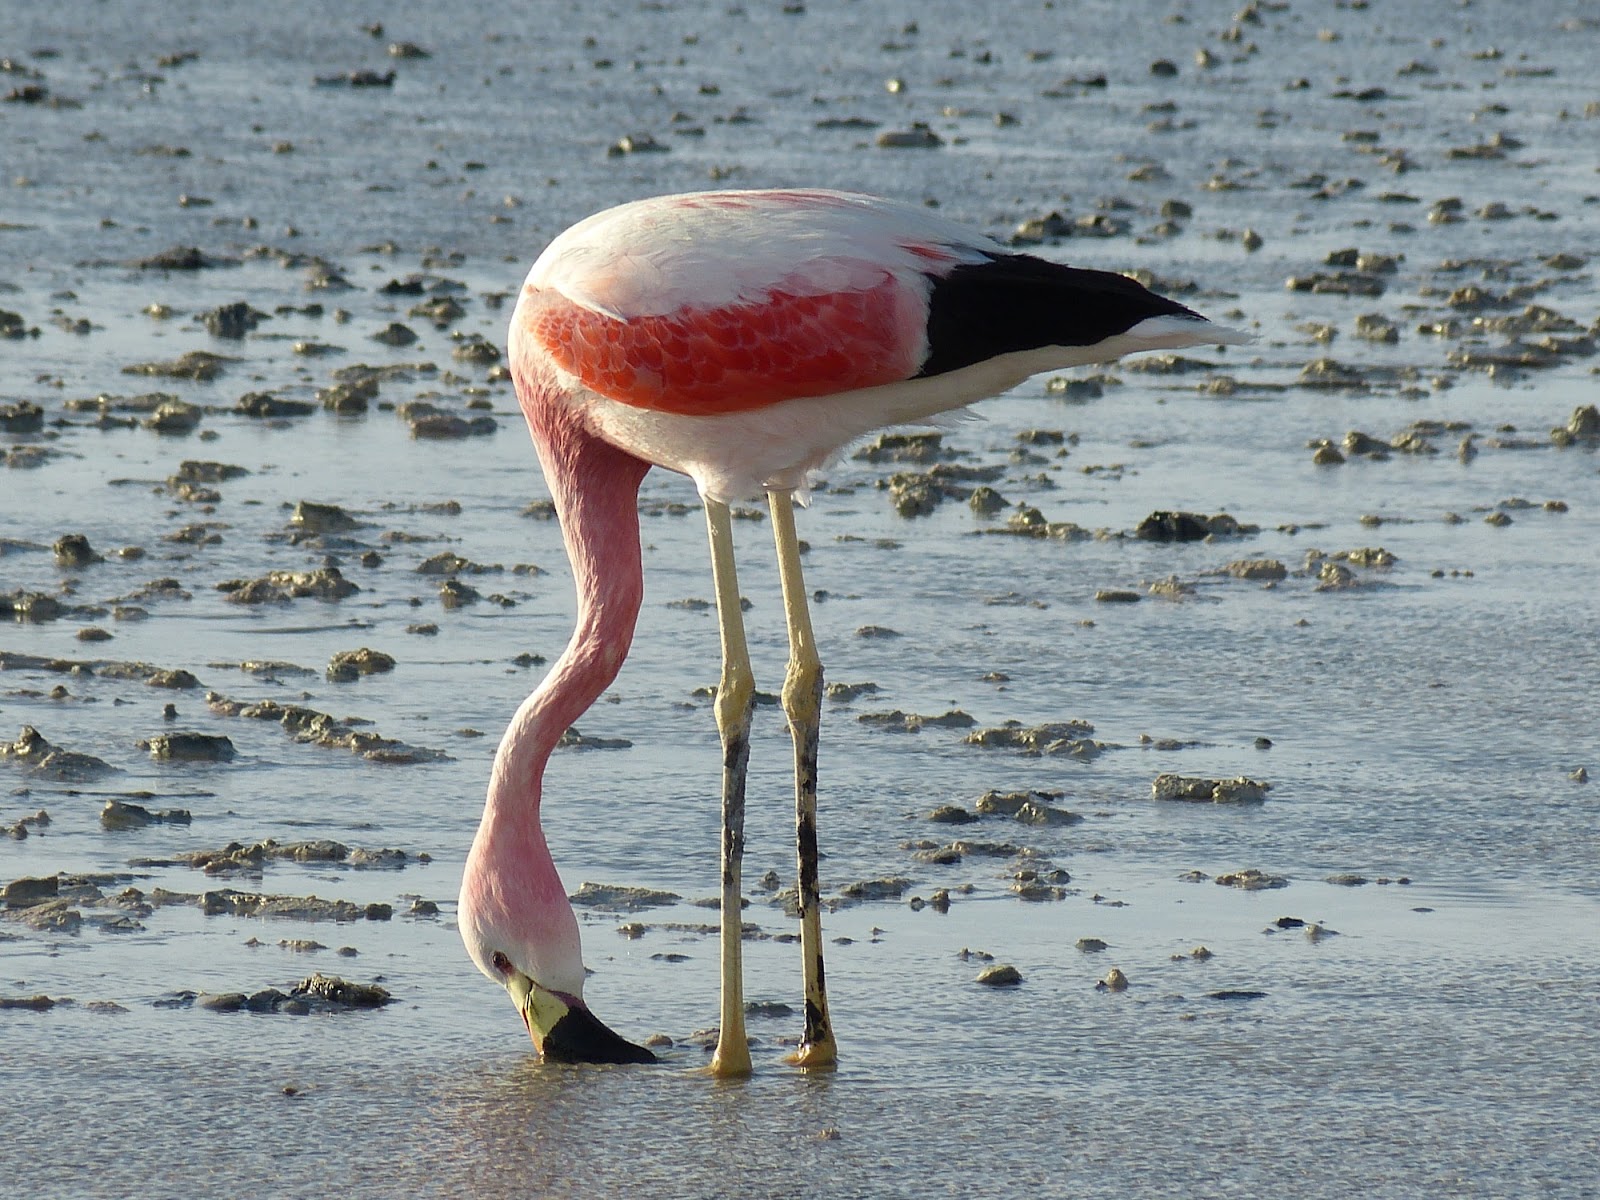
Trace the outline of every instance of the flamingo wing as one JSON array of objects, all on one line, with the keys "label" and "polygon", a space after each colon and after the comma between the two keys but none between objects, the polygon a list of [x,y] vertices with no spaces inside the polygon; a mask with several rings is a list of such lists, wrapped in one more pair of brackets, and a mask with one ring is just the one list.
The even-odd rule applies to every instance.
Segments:
[{"label": "flamingo wing", "polygon": [[838,394],[916,377],[929,357],[929,298],[936,277],[961,266],[987,262],[1002,247],[922,211],[876,198],[824,191],[707,193],[641,201],[596,215],[557,239],[533,266],[523,300],[524,325],[551,361],[590,391],[625,405],[685,415],[706,415],[755,409],[793,398]]}]

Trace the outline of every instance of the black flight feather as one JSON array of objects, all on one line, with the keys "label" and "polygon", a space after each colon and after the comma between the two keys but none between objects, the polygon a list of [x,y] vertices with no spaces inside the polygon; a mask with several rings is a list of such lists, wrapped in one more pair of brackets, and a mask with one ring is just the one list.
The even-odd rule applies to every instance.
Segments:
[{"label": "black flight feather", "polygon": [[1166,316],[1204,319],[1181,304],[1152,292],[1137,282],[1117,273],[1070,267],[1025,254],[995,255],[984,263],[960,265],[941,277],[933,277],[927,328],[929,353],[918,374],[923,377],[954,371],[1010,353],[1050,346],[1091,346],[1122,333],[1148,318]]}]

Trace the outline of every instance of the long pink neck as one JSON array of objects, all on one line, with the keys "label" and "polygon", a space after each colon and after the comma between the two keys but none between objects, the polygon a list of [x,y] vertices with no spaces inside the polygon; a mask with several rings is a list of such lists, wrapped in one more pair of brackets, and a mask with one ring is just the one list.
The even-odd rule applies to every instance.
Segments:
[{"label": "long pink neck", "polygon": [[547,400],[535,388],[519,388],[533,438],[556,509],[573,572],[578,604],[576,628],[568,645],[537,689],[519,707],[495,754],[484,824],[508,818],[517,826],[529,821],[537,828],[542,776],[549,756],[563,734],[614,680],[630,648],[643,591],[637,500],[638,488],[650,465],[606,443],[583,428],[573,411]]}]

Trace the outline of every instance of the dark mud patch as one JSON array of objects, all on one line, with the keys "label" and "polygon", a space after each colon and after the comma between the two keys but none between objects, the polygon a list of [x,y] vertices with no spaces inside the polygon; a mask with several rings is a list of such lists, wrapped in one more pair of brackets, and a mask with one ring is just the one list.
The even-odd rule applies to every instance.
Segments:
[{"label": "dark mud patch", "polygon": [[1209,803],[1257,803],[1265,800],[1272,784],[1240,776],[1229,779],[1215,779],[1183,776],[1164,772],[1152,782],[1152,795],[1154,799]]},{"label": "dark mud patch", "polygon": [[118,768],[95,756],[54,746],[33,726],[24,726],[13,743],[0,743],[0,757],[28,765],[30,775],[59,782],[83,782],[120,772]]},{"label": "dark mud patch", "polygon": [[1031,757],[1064,755],[1088,761],[1113,746],[1088,736],[1094,732],[1094,726],[1086,721],[1072,720],[1025,726],[1014,720],[1000,726],[975,730],[962,739],[966,744],[983,747],[1013,749]]},{"label": "dark mud patch", "polygon": [[360,587],[343,576],[339,568],[330,566],[306,572],[275,570],[253,580],[236,579],[220,582],[215,586],[230,602],[244,604],[286,603],[296,599],[311,598],[330,602],[342,600],[361,591]]},{"label": "dark mud patch", "polygon": [[597,884],[586,880],[569,898],[572,903],[604,912],[636,912],[658,907],[670,906],[682,902],[682,897],[674,893],[641,887]]},{"label": "dark mud patch", "polygon": [[346,682],[355,680],[363,676],[392,672],[397,664],[394,657],[386,653],[364,647],[356,650],[339,652],[333,655],[325,672],[326,678],[331,682]]},{"label": "dark mud patch", "polygon": [[897,709],[885,712],[864,713],[857,716],[858,723],[875,728],[903,732],[914,733],[926,728],[961,729],[971,728],[977,724],[976,718],[961,710],[951,710],[941,715],[931,716],[913,713],[907,713]]},{"label": "dark mud patch", "polygon": [[154,824],[190,825],[192,821],[192,813],[185,808],[153,809],[128,801],[112,798],[107,800],[99,818],[102,827],[110,831],[126,831],[145,828]]},{"label": "dark mud patch", "polygon": [[233,889],[221,889],[198,894],[174,892],[156,887],[148,896],[149,903],[157,907],[178,904],[198,907],[206,916],[227,915],[242,917],[278,918],[310,922],[324,921],[346,923],[361,920],[386,921],[393,916],[393,906],[386,903],[357,904],[349,901],[323,899],[313,895],[302,897],[241,892]]},{"label": "dark mud patch", "polygon": [[290,985],[287,993],[273,986],[250,992],[203,993],[190,991],[173,993],[156,1002],[159,1007],[175,1009],[193,1007],[209,1011],[302,1015],[379,1008],[392,1002],[393,997],[387,989],[375,983],[364,984],[318,973]]},{"label": "dark mud patch", "polygon": [[214,692],[208,692],[206,698],[209,707],[216,715],[276,722],[298,742],[354,752],[370,761],[396,765],[448,761],[451,757],[443,752],[412,746],[402,741],[385,737],[371,730],[357,727],[369,723],[355,718],[337,718],[327,713],[299,705],[286,705],[271,700],[249,703],[231,699]]},{"label": "dark mud patch", "polygon": [[302,864],[333,864],[352,869],[401,869],[413,863],[425,863],[433,861],[428,853],[410,854],[400,849],[352,847],[337,841],[325,839],[280,843],[271,838],[252,843],[231,842],[224,846],[190,852],[173,858],[132,860],[130,866],[141,867],[183,865],[202,870],[209,875],[247,874],[260,875],[269,862],[292,862]]},{"label": "dark mud patch", "polygon": [[140,749],[147,750],[152,758],[158,761],[219,763],[232,761],[236,756],[236,749],[228,736],[191,732],[175,732],[141,740],[137,743]]},{"label": "dark mud patch", "polygon": [[1249,868],[1218,875],[1214,881],[1217,885],[1232,887],[1247,891],[1267,890],[1287,887],[1290,881],[1287,877],[1264,872],[1256,868]]},{"label": "dark mud patch", "polygon": [[14,1011],[47,1012],[63,1001],[52,998],[44,993],[26,997],[0,996],[0,1011]]},{"label": "dark mud patch", "polygon": [[1259,526],[1241,523],[1227,513],[1208,515],[1178,511],[1155,511],[1142,520],[1133,532],[1133,536],[1141,541],[1164,542],[1182,542],[1201,541],[1211,538],[1236,538],[1259,533]]}]

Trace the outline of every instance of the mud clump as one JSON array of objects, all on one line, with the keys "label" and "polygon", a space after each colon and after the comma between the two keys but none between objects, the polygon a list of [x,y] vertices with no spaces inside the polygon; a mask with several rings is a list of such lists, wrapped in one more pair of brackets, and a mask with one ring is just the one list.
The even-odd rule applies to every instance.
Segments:
[{"label": "mud clump", "polygon": [[857,722],[879,728],[908,732],[918,732],[925,728],[971,728],[977,724],[976,720],[962,710],[950,710],[941,715],[932,716],[893,710],[888,712],[866,713],[857,716]]},{"label": "mud clump", "polygon": [[1334,560],[1347,562],[1353,565],[1365,568],[1389,568],[1399,561],[1396,555],[1382,547],[1364,547],[1346,551],[1338,552],[1331,556]]},{"label": "mud clump", "polygon": [[314,406],[308,402],[285,399],[268,392],[246,392],[236,403],[234,411],[240,415],[258,419],[276,419],[307,416],[315,411]]},{"label": "mud clump", "polygon": [[1263,559],[1259,560],[1238,560],[1227,564],[1223,569],[1224,573],[1235,578],[1252,581],[1276,582],[1284,580],[1288,573],[1285,563],[1274,559]]},{"label": "mud clump", "polygon": [[992,988],[1006,988],[1019,986],[1023,981],[1022,973],[1013,965],[996,963],[984,968],[975,979],[975,983]]},{"label": "mud clump", "polygon": [[469,365],[492,366],[500,361],[502,354],[500,349],[481,335],[471,335],[462,338],[452,351],[452,359]]},{"label": "mud clump", "polygon": [[92,670],[102,678],[142,680],[147,686],[171,690],[192,690],[200,687],[200,680],[189,671],[179,668],[161,668],[148,663],[133,661],[129,662],[100,662],[92,664]]},{"label": "mud clump", "polygon": [[879,148],[901,149],[916,148],[929,149],[942,147],[945,143],[942,137],[923,122],[913,122],[912,126],[905,130],[885,130],[876,134],[875,143]]},{"label": "mud clump", "polygon": [[1211,516],[1186,512],[1168,511],[1157,511],[1146,517],[1135,529],[1134,536],[1140,540],[1159,542],[1187,542],[1204,540],[1209,537],[1235,537],[1258,532],[1260,527],[1241,524],[1230,515],[1222,513]]},{"label": "mud clump", "polygon": [[612,738],[582,734],[576,726],[571,726],[562,735],[557,744],[558,748],[582,750],[618,750],[631,748],[633,744],[628,738]]},{"label": "mud clump", "polygon": [[872,463],[904,463],[928,465],[951,458],[954,454],[943,447],[943,434],[939,432],[890,432],[881,434],[873,441],[853,454],[854,460]]},{"label": "mud clump", "polygon": [[1152,797],[1159,800],[1219,803],[1250,803],[1263,801],[1273,785],[1241,776],[1223,780],[1183,776],[1164,772],[1152,782]]},{"label": "mud clump", "polygon": [[147,362],[131,364],[122,368],[122,374],[184,380],[195,382],[211,382],[222,374],[226,364],[237,360],[205,351],[189,351],[173,360]]},{"label": "mud clump", "polygon": [[1373,275],[1356,272],[1314,272],[1303,275],[1291,276],[1285,283],[1289,290],[1310,293],[1340,295],[1351,297],[1379,297],[1387,290],[1384,280]]},{"label": "mud clump", "polygon": [[196,247],[175,246],[150,257],[137,261],[135,265],[140,269],[168,271],[198,271],[232,264],[227,260],[208,256]]},{"label": "mud clump", "polygon": [[908,878],[896,876],[854,882],[846,885],[840,889],[839,896],[845,900],[855,902],[897,899],[911,887],[912,881]]},{"label": "mud clump", "polygon": [[228,889],[203,893],[200,897],[183,896],[176,893],[159,893],[163,903],[182,902],[197,902],[204,915],[229,915],[245,917],[277,917],[305,921],[329,921],[345,923],[363,919],[379,921],[392,919],[392,905],[379,903],[363,905],[341,900],[325,900],[315,896],[297,897],[246,893]]},{"label": "mud clump", "polygon": [[152,758],[161,761],[202,762],[231,762],[236,755],[236,748],[226,735],[214,735],[195,732],[176,732],[138,741],[139,748],[148,751]]},{"label": "mud clump", "polygon": [[679,903],[683,898],[674,893],[640,887],[597,884],[586,880],[576,892],[568,896],[571,903],[606,912],[635,912]]},{"label": "mud clump", "polygon": [[178,992],[156,1003],[158,1007],[175,1008],[193,1007],[209,1011],[228,1013],[246,1011],[254,1013],[304,1015],[315,1012],[336,1012],[379,1007],[391,1003],[392,997],[387,990],[375,984],[362,984],[318,973],[293,985],[287,993],[275,987],[267,987],[248,994],[241,992],[211,993]]},{"label": "mud clump", "polygon": [[414,344],[418,339],[418,335],[408,327],[398,322],[392,322],[371,336],[373,340],[392,347],[404,347]]},{"label": "mud clump", "polygon": [[93,550],[85,535],[75,533],[61,536],[52,546],[52,551],[58,566],[67,569],[78,569],[104,561],[104,557]]},{"label": "mud clump", "polygon": [[73,907],[74,897],[57,894],[45,894],[52,880],[13,880],[10,885],[28,885],[7,898],[0,915],[9,922],[43,933],[74,934],[83,929],[83,914]]},{"label": "mud clump", "polygon": [[37,994],[30,997],[18,997],[0,996],[0,1010],[21,1010],[37,1012],[45,1012],[53,1008],[59,1002],[44,994]]},{"label": "mud clump", "polygon": [[324,504],[302,500],[295,505],[288,522],[294,530],[311,535],[349,532],[362,524],[338,505]]},{"label": "mud clump", "polygon": [[1015,817],[1024,807],[1032,805],[1047,805],[1064,795],[1059,792],[1044,792],[1035,790],[1004,792],[989,790],[979,797],[975,805],[976,811],[982,815],[997,815]]},{"label": "mud clump", "polygon": [[450,296],[439,296],[414,306],[408,310],[408,315],[429,320],[439,329],[443,329],[466,315],[466,310],[457,300]]},{"label": "mud clump", "polygon": [[[238,874],[261,875],[266,864],[272,861],[289,861],[304,864],[336,864],[355,869],[402,869],[414,859],[404,851],[390,848],[374,849],[353,848],[331,839],[319,839],[283,844],[269,838],[250,844],[231,842],[221,847],[190,852],[172,860],[135,860],[135,866],[187,865],[212,876]],[[413,861],[422,862],[430,861],[429,855],[421,854]]]},{"label": "mud clump", "polygon": [[1358,316],[1355,321],[1354,330],[1357,338],[1382,344],[1393,344],[1399,342],[1399,330],[1396,324],[1380,313],[1366,313]]},{"label": "mud clump", "polygon": [[1289,883],[1288,877],[1267,873],[1255,868],[1249,868],[1242,870],[1218,875],[1214,881],[1218,885],[1238,888],[1245,891],[1266,890],[1287,887]]},{"label": "mud clump", "polygon": [[392,672],[397,662],[391,655],[364,647],[356,650],[339,652],[333,655],[326,670],[326,678],[331,682],[345,682],[352,681],[364,675]]},{"label": "mud clump", "polygon": [[40,592],[27,592],[20,589],[8,594],[0,594],[0,620],[8,619],[20,623],[42,623],[58,619],[66,610],[62,604],[53,597]]},{"label": "mud clump", "polygon": [[1551,432],[1551,439],[1554,444],[1563,448],[1577,444],[1582,444],[1590,446],[1600,445],[1600,409],[1593,405],[1586,405],[1575,409],[1566,426],[1554,428]]},{"label": "mud clump", "polygon": [[379,1007],[390,1002],[391,996],[387,990],[376,985],[354,983],[338,977],[327,976],[317,973],[295,985],[293,994],[299,996],[311,996],[339,1006],[364,1008]]},{"label": "mud clump", "polygon": [[1063,826],[1081,823],[1083,819],[1081,815],[1044,803],[1030,801],[1018,807],[1013,818],[1020,823],[1035,826]]},{"label": "mud clump", "polygon": [[963,739],[966,744],[979,746],[1018,749],[1028,756],[1049,755],[1067,755],[1085,760],[1094,758],[1108,746],[1087,736],[1093,733],[1093,724],[1081,721],[1047,723],[1025,728],[1018,722],[1009,722],[1003,726],[975,730]]},{"label": "mud clump", "polygon": [[314,77],[314,86],[321,88],[391,88],[395,82],[396,72],[392,70],[381,73],[368,69],[356,69],[341,73]]},{"label": "mud clump", "polygon": [[968,505],[977,516],[993,516],[1008,507],[1010,502],[999,492],[991,486],[983,485],[974,489],[968,499]]},{"label": "mud clump", "polygon": [[177,473],[169,478],[168,483],[173,486],[183,483],[201,483],[214,484],[248,476],[251,472],[246,468],[232,464],[203,460],[184,460],[180,465]]},{"label": "mud clump", "polygon": [[449,756],[441,752],[412,746],[402,741],[386,738],[370,730],[356,728],[354,719],[340,720],[327,713],[299,705],[286,705],[270,700],[249,704],[231,699],[214,692],[207,692],[207,706],[215,713],[222,716],[275,721],[298,741],[356,753],[370,761],[396,765],[429,762],[450,761]]},{"label": "mud clump", "polygon": [[24,816],[10,825],[0,826],[0,834],[13,840],[20,841],[30,836],[30,829],[46,829],[52,824],[52,820],[46,810],[41,809],[31,816]]},{"label": "mud clump", "polygon": [[409,419],[412,437],[421,440],[458,440],[471,437],[492,435],[498,431],[498,422],[491,416],[481,416],[468,419],[456,414],[435,410],[426,412],[413,412]]},{"label": "mud clump", "polygon": [[974,467],[940,462],[924,473],[907,472],[897,473],[878,485],[889,492],[891,503],[898,515],[908,518],[929,515],[945,500],[969,500],[973,492],[972,483],[990,483],[1002,477],[1003,469],[998,467]]},{"label": "mud clump", "polygon": [[29,765],[32,774],[60,782],[85,782],[120,770],[103,760],[91,755],[62,749],[53,745],[32,726],[23,726],[17,740],[11,743],[0,743],[0,758],[9,758]]},{"label": "mud clump", "polygon": [[374,376],[360,376],[317,391],[317,399],[326,410],[345,415],[361,414],[367,412],[371,401],[377,398],[379,390],[379,379]]},{"label": "mud clump", "polygon": [[1114,993],[1120,993],[1127,990],[1129,982],[1125,974],[1120,968],[1112,967],[1104,977],[1095,984],[1096,990]]},{"label": "mud clump", "polygon": [[21,877],[8,882],[0,888],[0,904],[7,908],[18,908],[29,907],[56,899],[59,893],[59,879],[55,876],[41,877]]},{"label": "mud clump", "polygon": [[849,703],[863,695],[874,694],[880,690],[877,684],[870,682],[850,683],[837,682],[826,685],[825,694],[829,700],[840,703]]},{"label": "mud clump", "polygon": [[[39,433],[43,427],[43,408],[25,399],[11,403],[0,405],[0,432],[15,434]],[[0,317],[6,315],[0,312]]]},{"label": "mud clump", "polygon": [[241,340],[264,320],[271,320],[270,315],[254,309],[246,302],[240,301],[220,306],[197,317],[212,336],[232,340]]},{"label": "mud clump", "polygon": [[216,585],[217,590],[224,592],[228,601],[243,604],[284,603],[301,598],[313,598],[326,601],[337,601],[359,592],[361,587],[344,578],[338,567],[326,567],[307,572],[277,570],[255,580],[229,580]]},{"label": "mud clump", "polygon": [[1330,560],[1322,563],[1318,569],[1316,590],[1320,592],[1327,591],[1335,591],[1358,587],[1360,583],[1353,572],[1341,564]]},{"label": "mud clump", "polygon": [[441,551],[418,564],[414,569],[416,574],[442,576],[451,576],[463,574],[503,573],[504,567],[498,564],[479,564],[450,551]]},{"label": "mud clump", "polygon": [[190,825],[192,821],[192,814],[187,809],[150,809],[138,804],[111,797],[107,802],[100,815],[100,824],[107,830],[120,832],[144,828],[154,824]]}]

